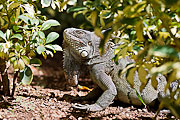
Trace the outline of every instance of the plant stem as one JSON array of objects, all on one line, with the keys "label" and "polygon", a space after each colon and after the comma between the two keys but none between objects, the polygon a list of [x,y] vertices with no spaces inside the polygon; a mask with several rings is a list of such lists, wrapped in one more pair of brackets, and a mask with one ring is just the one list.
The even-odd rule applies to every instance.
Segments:
[{"label": "plant stem", "polygon": [[18,71],[16,71],[13,78],[13,86],[11,96],[12,98],[14,95],[14,94],[16,86],[16,80],[18,76]]},{"label": "plant stem", "polygon": [[10,88],[9,87],[10,83],[8,77],[7,71],[5,71],[2,75],[2,79],[3,89],[3,93],[5,96],[9,96],[10,94]]}]

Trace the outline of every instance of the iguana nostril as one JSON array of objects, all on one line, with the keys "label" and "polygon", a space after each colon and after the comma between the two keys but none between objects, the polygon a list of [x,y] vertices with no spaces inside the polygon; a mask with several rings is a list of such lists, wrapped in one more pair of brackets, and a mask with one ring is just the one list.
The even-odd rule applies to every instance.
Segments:
[{"label": "iguana nostril", "polygon": [[65,29],[64,32],[67,32],[67,29]]}]

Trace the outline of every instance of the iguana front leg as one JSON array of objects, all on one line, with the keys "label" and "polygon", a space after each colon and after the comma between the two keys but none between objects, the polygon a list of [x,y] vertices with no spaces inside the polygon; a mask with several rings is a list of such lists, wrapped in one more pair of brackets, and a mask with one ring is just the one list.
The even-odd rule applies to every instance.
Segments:
[{"label": "iguana front leg", "polygon": [[91,77],[96,84],[104,91],[103,93],[98,99],[95,104],[90,105],[86,105],[76,104],[72,107],[79,109],[90,111],[99,111],[104,109],[110,105],[114,99],[117,94],[117,91],[115,86],[110,76],[109,76],[105,73],[103,65],[99,64],[98,65],[94,65],[91,69],[90,73],[91,75]]},{"label": "iguana front leg", "polygon": [[78,62],[76,62],[76,61],[70,53],[70,51],[69,47],[67,47],[66,48],[65,43],[63,43],[64,48],[63,55],[64,58],[63,65],[65,76],[67,80],[69,85],[74,86],[78,84],[79,71],[80,67],[78,66],[80,66]]}]

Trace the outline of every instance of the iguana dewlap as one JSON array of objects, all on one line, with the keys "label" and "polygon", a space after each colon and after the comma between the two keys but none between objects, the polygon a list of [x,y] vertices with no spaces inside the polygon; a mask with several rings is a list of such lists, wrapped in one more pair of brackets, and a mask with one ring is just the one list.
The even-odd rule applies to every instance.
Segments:
[{"label": "iguana dewlap", "polygon": [[[67,79],[70,83],[74,85],[78,83],[78,75],[86,73],[84,72],[89,72],[90,76],[93,81],[98,87],[93,90],[87,97],[89,98],[95,96],[102,90],[102,94],[99,97],[95,104],[89,105],[84,105],[78,104],[73,107],[90,111],[98,111],[104,109],[111,104],[116,96],[117,96],[120,101],[131,104],[136,105],[142,105],[136,94],[135,90],[131,88],[126,79],[125,74],[120,77],[118,75],[119,70],[123,70],[127,64],[135,62],[128,57],[123,58],[119,59],[119,64],[117,65],[111,60],[114,56],[114,52],[116,45],[111,42],[107,42],[105,46],[106,52],[104,55],[100,56],[99,52],[99,48],[100,38],[93,32],[88,31],[80,29],[73,28],[69,28],[64,30],[64,39],[63,43],[64,51],[64,68]],[[136,71],[134,78],[134,82],[135,86],[134,86],[137,91],[141,96],[143,100],[146,104],[151,104],[156,98],[160,98],[164,96],[164,89],[166,82],[165,76],[160,75],[157,77],[158,85],[156,91],[151,85],[151,79],[148,83],[141,93],[140,90],[141,83],[138,78],[138,74]]]}]

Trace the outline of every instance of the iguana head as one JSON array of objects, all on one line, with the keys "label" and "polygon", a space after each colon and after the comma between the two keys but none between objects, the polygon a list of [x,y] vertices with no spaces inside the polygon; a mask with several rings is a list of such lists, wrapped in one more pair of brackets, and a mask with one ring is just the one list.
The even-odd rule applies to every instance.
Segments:
[{"label": "iguana head", "polygon": [[[68,28],[66,29],[65,29],[63,34],[64,36],[64,40],[68,45],[72,47],[73,51],[74,52],[80,56],[82,58],[86,59],[91,58],[94,51],[93,44],[93,40],[96,39],[100,39],[92,32],[80,29],[72,28]],[[93,38],[96,37],[98,38]]]}]

